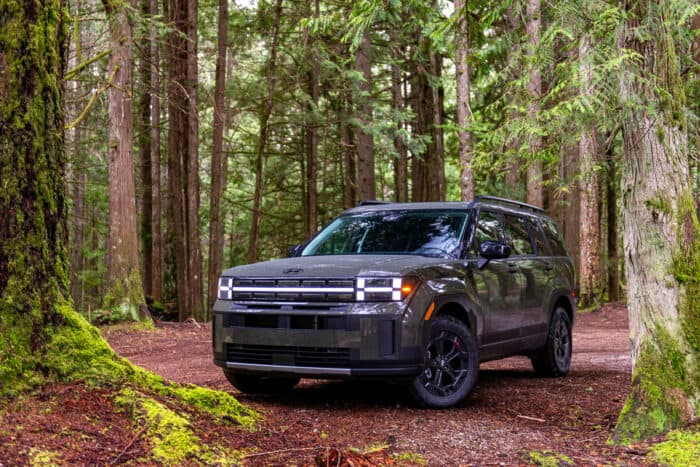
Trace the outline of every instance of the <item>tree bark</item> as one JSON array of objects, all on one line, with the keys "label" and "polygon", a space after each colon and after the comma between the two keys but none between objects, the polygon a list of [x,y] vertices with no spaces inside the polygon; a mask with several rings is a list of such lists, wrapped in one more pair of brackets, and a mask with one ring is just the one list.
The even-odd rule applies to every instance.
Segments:
[{"label": "tree bark", "polygon": [[606,181],[607,189],[606,188],[607,198],[606,202],[607,234],[607,285],[608,301],[615,302],[620,300],[620,280],[618,244],[618,211],[617,184],[615,155],[611,149],[608,153]]},{"label": "tree bark", "polygon": [[356,206],[358,201],[357,178],[357,152],[355,151],[354,132],[349,122],[350,110],[352,106],[350,97],[348,94],[342,101],[343,110],[341,112],[343,113],[340,124],[341,143],[343,158],[343,204],[346,209]]},{"label": "tree bark", "polygon": [[138,232],[134,175],[132,109],[130,90],[132,83],[132,68],[131,55],[132,29],[125,5],[114,5],[111,1],[103,0],[109,19],[110,41],[111,51],[108,69],[111,81],[108,93],[109,135],[108,149],[109,171],[109,239],[107,280],[108,288],[103,305],[107,308],[117,307],[131,319],[147,319],[148,315],[145,303],[138,261]]},{"label": "tree bark", "polygon": [[356,119],[358,123],[356,127],[357,155],[358,185],[357,183],[358,196],[360,200],[372,200],[376,198],[375,162],[374,155],[374,142],[370,127],[372,123],[372,108],[371,103],[372,79],[370,55],[371,51],[370,31],[366,30],[363,34],[361,41],[355,55],[355,70],[363,76],[363,80],[357,85],[355,102],[357,106]]},{"label": "tree bark", "polygon": [[227,108],[225,100],[227,57],[228,0],[219,0],[218,11],[218,38],[215,80],[212,148],[211,177],[210,216],[208,278],[208,292],[207,313],[213,306],[218,294],[218,280],[222,267],[223,243],[223,220],[221,214],[221,200],[224,193],[226,182],[226,176],[224,160],[226,156],[224,152],[223,137]]},{"label": "tree bark", "polygon": [[[306,78],[307,91],[310,99],[306,109],[305,136],[306,172],[304,177],[305,183],[304,192],[305,196],[304,203],[304,232],[307,239],[316,233],[318,226],[318,209],[317,205],[318,191],[317,185],[318,157],[318,146],[319,142],[316,112],[318,112],[320,67],[318,54],[316,50],[317,45],[311,35],[308,26],[305,31],[305,53],[309,65]],[[320,11],[319,0],[313,0],[309,6],[309,10],[313,10],[313,17],[318,18]]]},{"label": "tree bark", "polygon": [[[151,216],[152,247],[151,254],[151,295],[156,300],[162,300],[163,294],[163,242],[161,222],[162,215],[161,200],[161,143],[160,120],[160,60],[159,43],[156,25],[152,23],[150,29],[150,54],[151,58],[150,69],[150,101],[151,165]],[[152,19],[159,15],[158,0],[150,0],[149,8]]]},{"label": "tree bark", "polygon": [[196,320],[202,322],[207,321],[207,315],[203,300],[203,278],[201,244],[199,221],[200,193],[199,186],[199,163],[198,150],[199,146],[198,127],[198,61],[197,57],[198,43],[198,0],[187,0],[187,7],[187,82],[188,100],[187,117],[188,127],[186,169],[186,219],[187,257],[190,280],[188,292],[188,310]]},{"label": "tree bark", "polygon": [[[141,55],[138,68],[141,82],[132,88],[138,91],[137,111],[138,115],[136,128],[138,141],[142,191],[139,198],[141,202],[140,237],[142,249],[143,265],[143,287],[145,296],[152,297],[153,273],[153,193],[151,149],[151,94],[152,88],[150,83],[151,77],[151,37],[144,35],[141,47]],[[140,12],[145,18],[150,16],[150,0],[140,0]]]},{"label": "tree bark", "polygon": [[34,2],[14,2],[12,9],[2,6],[3,14],[0,18],[0,111],[0,179],[4,182],[0,200],[0,326],[2,330],[0,376],[0,395],[11,394],[27,386],[28,376],[44,363],[43,354],[63,319],[61,309],[69,306],[69,292],[66,218],[67,214],[65,176],[66,157],[64,143],[61,78],[64,65],[67,16],[63,12],[63,5],[57,0],[38,0]]},{"label": "tree bark", "polygon": [[188,186],[189,176],[190,140],[192,133],[189,127],[191,122],[190,106],[192,102],[189,95],[190,87],[188,83],[189,25],[188,0],[170,0],[169,14],[173,29],[169,36],[169,53],[168,108],[169,121],[168,144],[168,179],[170,191],[169,206],[171,220],[173,247],[175,259],[175,276],[178,313],[178,318],[181,322],[192,316],[194,310],[190,307],[195,278],[191,269],[188,220],[191,204],[189,196],[192,191]]},{"label": "tree bark", "polygon": [[[598,146],[594,123],[595,115],[586,115],[586,121],[581,129],[579,149],[581,176],[580,205],[580,272],[579,279],[580,289],[579,308],[585,308],[594,306],[602,301],[602,275],[600,247],[601,243],[601,229],[599,205]],[[580,96],[592,97],[592,67],[591,46],[589,37],[583,37],[579,50]]]},{"label": "tree bark", "polygon": [[468,59],[469,55],[468,0],[455,0],[455,15],[457,15],[457,31],[455,39],[456,90],[456,98],[459,150],[460,172],[460,193],[462,201],[468,201],[474,198],[474,174],[471,165],[472,151],[471,132],[468,128],[471,116],[470,95],[470,79]]},{"label": "tree bark", "polygon": [[444,91],[441,80],[442,74],[442,55],[436,51],[430,51],[431,63],[431,68],[433,76],[433,83],[430,88],[431,92],[432,104],[431,120],[432,128],[432,143],[430,153],[431,162],[427,164],[428,174],[429,200],[444,201],[445,197],[445,183],[444,160],[445,152],[443,123],[444,125]]},{"label": "tree bark", "polygon": [[[542,90],[542,83],[541,74],[537,65],[533,63],[539,41],[541,22],[540,0],[526,0],[526,14],[527,20],[526,27],[528,39],[527,56],[530,69],[530,76],[528,84],[529,101],[528,108],[528,114],[530,125],[537,125],[537,120],[540,109],[540,101]],[[539,155],[542,145],[541,137],[533,133],[529,139],[529,148],[531,159],[528,164],[527,175],[527,203],[542,207],[544,200],[544,196],[542,184],[543,178],[543,165]]]},{"label": "tree bark", "polygon": [[[394,138],[394,147],[396,154],[394,160],[394,172],[395,200],[398,202],[408,202],[408,165],[407,148],[404,136],[405,131],[403,119],[404,109],[405,105],[402,90],[402,70],[398,64],[394,63],[391,67],[392,75],[392,102],[393,108],[396,114],[401,116],[396,123],[396,134]],[[399,54],[403,59],[403,53]],[[400,57],[394,57],[395,61]]]},{"label": "tree bark", "polygon": [[[622,118],[623,128],[622,186],[623,200],[623,235],[633,367],[631,390],[614,432],[614,439],[619,442],[627,442],[680,426],[697,419],[700,402],[700,225],[689,182],[687,128],[683,108],[685,101],[679,68],[678,50],[667,27],[678,23],[675,17],[658,18],[661,6],[655,3],[634,2],[626,4],[627,14],[620,36],[621,48],[634,51],[644,57],[644,61],[628,61],[620,77],[620,97],[624,111]],[[650,108],[659,109],[652,114]]]},{"label": "tree bark", "polygon": [[247,261],[252,263],[258,260],[258,247],[262,215],[262,202],[265,152],[269,131],[269,120],[273,110],[276,75],[276,62],[277,58],[280,22],[282,7],[282,0],[275,0],[273,27],[271,32],[270,47],[270,55],[268,63],[267,90],[266,100],[261,107],[259,126],[259,132],[255,163],[255,184],[249,246]]}]

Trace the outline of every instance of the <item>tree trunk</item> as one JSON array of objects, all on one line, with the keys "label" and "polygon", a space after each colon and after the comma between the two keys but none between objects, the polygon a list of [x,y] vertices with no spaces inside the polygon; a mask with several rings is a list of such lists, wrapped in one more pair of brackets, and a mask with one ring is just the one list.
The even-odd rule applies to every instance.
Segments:
[{"label": "tree trunk", "polygon": [[[391,65],[392,77],[392,101],[394,112],[401,116],[396,124],[396,134],[394,138],[394,148],[396,152],[394,160],[394,174],[395,198],[397,202],[408,202],[408,182],[407,149],[404,135],[405,131],[403,119],[404,109],[404,100],[402,90],[402,72],[400,66],[395,63]],[[400,57],[403,58],[402,52]]]},{"label": "tree trunk", "polygon": [[228,17],[228,0],[219,0],[218,11],[218,40],[215,79],[211,174],[210,220],[209,241],[208,284],[208,294],[207,311],[211,310],[218,295],[218,280],[222,267],[223,243],[223,219],[221,215],[221,200],[223,196],[226,184],[226,176],[224,160],[226,156],[224,152],[223,139],[227,108],[225,100]]},{"label": "tree trunk", "polygon": [[198,150],[199,146],[198,129],[198,62],[197,58],[198,42],[198,0],[187,0],[187,81],[188,102],[187,115],[188,130],[187,145],[187,155],[185,163],[186,183],[185,195],[186,199],[186,229],[187,257],[190,282],[187,296],[188,310],[196,320],[202,322],[207,321],[207,316],[203,300],[203,278],[201,244],[199,225],[200,194],[199,189],[199,163]]},{"label": "tree trunk", "polygon": [[460,192],[462,201],[472,200],[474,196],[474,174],[471,165],[472,151],[471,132],[468,128],[471,116],[470,97],[470,80],[468,59],[469,55],[468,7],[468,0],[455,0],[455,15],[457,15],[457,33],[455,39],[456,90],[456,97],[459,150],[460,172]]},{"label": "tree trunk", "polygon": [[607,221],[607,285],[608,301],[615,302],[620,300],[620,277],[619,264],[618,241],[618,210],[617,206],[618,202],[617,193],[616,170],[615,155],[611,149],[608,153],[606,181],[607,187],[606,213]]},{"label": "tree trunk", "polygon": [[[598,147],[595,129],[595,115],[586,115],[586,122],[581,129],[579,152],[581,176],[580,205],[580,273],[579,277],[580,291],[579,308],[585,308],[594,306],[602,301],[602,276],[600,246],[601,242],[601,230],[599,204]],[[583,37],[579,51],[580,95],[590,97],[592,93],[592,67],[591,46],[589,37]]]},{"label": "tree trunk", "polygon": [[[142,252],[142,277],[144,294],[148,297],[152,297],[152,278],[153,266],[152,245],[153,233],[152,229],[153,215],[152,210],[153,194],[151,148],[151,112],[150,108],[151,102],[151,58],[150,36],[143,34],[140,52],[138,71],[140,76],[140,83],[132,88],[138,92],[136,129],[140,166],[142,191],[138,193],[141,204],[140,215],[140,228],[139,232]],[[140,12],[145,18],[150,16],[150,0],[140,0],[139,4]]]},{"label": "tree trunk", "polygon": [[628,442],[680,426],[697,419],[700,408],[700,233],[700,227],[689,181],[687,127],[684,115],[684,97],[679,68],[678,50],[667,27],[679,23],[672,17],[657,18],[661,5],[639,2],[626,5],[627,15],[621,35],[621,49],[631,50],[643,56],[645,61],[628,61],[620,77],[620,97],[622,102],[623,146],[621,191],[623,195],[623,237],[633,366],[631,391],[614,432],[614,439],[619,442]]},{"label": "tree trunk", "polygon": [[0,19],[0,74],[0,97],[0,179],[4,180],[0,199],[0,326],[2,330],[0,376],[0,395],[10,394],[28,385],[30,376],[44,360],[42,355],[55,334],[54,326],[62,322],[61,310],[69,305],[68,293],[69,289],[68,273],[65,183],[64,172],[66,164],[63,127],[61,78],[64,62],[67,19],[58,0],[37,1],[33,2],[16,2],[12,8],[2,7],[3,15]]},{"label": "tree trunk", "polygon": [[109,171],[109,195],[108,288],[103,305],[107,308],[118,307],[125,316],[132,319],[148,319],[140,274],[138,258],[138,233],[134,173],[133,147],[132,110],[130,91],[132,83],[131,57],[132,27],[128,18],[127,7],[113,4],[109,1],[105,0],[104,5],[109,19],[110,41],[111,51],[108,68],[111,82],[108,93],[109,121],[108,129],[109,137],[108,149]]},{"label": "tree trunk", "polygon": [[342,101],[343,109],[343,114],[340,124],[341,144],[343,156],[343,204],[346,209],[356,206],[358,201],[357,178],[357,159],[356,155],[353,130],[348,120],[350,115],[351,103],[350,97],[346,96]]},{"label": "tree trunk", "polygon": [[[163,292],[163,246],[161,220],[162,216],[161,203],[161,152],[160,113],[160,64],[159,42],[155,23],[150,26],[150,54],[151,58],[150,71],[150,84],[151,88],[150,101],[151,165],[151,182],[152,186],[151,219],[152,244],[151,257],[151,295],[156,300],[162,300]],[[150,0],[149,6],[151,18],[158,16],[158,0]]]},{"label": "tree trunk", "polygon": [[430,161],[427,165],[428,173],[429,200],[444,201],[445,197],[445,186],[444,157],[445,153],[443,123],[444,125],[444,91],[441,80],[442,72],[442,55],[435,51],[430,51],[431,63],[431,68],[433,76],[433,83],[430,87],[432,104],[431,120],[432,138],[433,143],[430,152]]},{"label": "tree trunk", "polygon": [[355,101],[357,108],[356,119],[358,123],[356,129],[358,182],[358,196],[360,200],[372,200],[376,198],[375,162],[374,155],[374,143],[371,131],[372,119],[372,79],[370,55],[371,51],[370,31],[366,30],[363,34],[361,41],[355,55],[355,70],[363,76],[363,80],[357,85]]},{"label": "tree trunk", "polygon": [[170,193],[168,204],[170,213],[174,256],[175,260],[175,283],[178,313],[178,320],[183,321],[192,315],[192,311],[189,307],[189,297],[193,280],[191,276],[188,249],[187,222],[187,185],[186,181],[187,169],[189,128],[188,111],[190,103],[187,92],[188,18],[187,0],[170,0],[170,18],[173,29],[170,34],[169,43],[168,113],[169,117],[168,148],[168,178]]},{"label": "tree trunk", "polygon": [[[311,36],[308,26],[305,31],[305,54],[308,60],[307,83],[307,88],[310,101],[306,109],[305,135],[306,171],[304,178],[305,182],[304,193],[305,193],[304,206],[305,217],[304,221],[304,232],[306,240],[315,234],[318,227],[317,204],[318,191],[317,184],[318,158],[318,126],[316,114],[318,110],[320,66],[315,40]],[[320,11],[319,0],[310,1],[309,11],[313,7],[313,18],[318,18]]]},{"label": "tree trunk", "polygon": [[265,153],[269,130],[269,120],[273,110],[276,75],[276,62],[282,6],[282,0],[275,0],[273,28],[271,32],[270,55],[268,63],[267,92],[266,100],[261,107],[258,139],[255,163],[255,184],[249,246],[247,261],[252,263],[258,260],[258,247],[262,215],[263,176]]},{"label": "tree trunk", "polygon": [[[542,90],[542,80],[538,66],[533,63],[539,43],[539,38],[541,22],[540,0],[526,0],[526,13],[527,21],[526,26],[529,43],[527,49],[527,56],[530,69],[530,78],[528,84],[529,102],[528,109],[529,125],[537,125],[537,120],[540,109],[540,101]],[[542,145],[541,137],[535,134],[531,134],[529,144],[531,159],[528,164],[527,175],[527,202],[536,206],[543,206],[544,199],[542,183],[543,177],[543,164],[539,155]]]}]

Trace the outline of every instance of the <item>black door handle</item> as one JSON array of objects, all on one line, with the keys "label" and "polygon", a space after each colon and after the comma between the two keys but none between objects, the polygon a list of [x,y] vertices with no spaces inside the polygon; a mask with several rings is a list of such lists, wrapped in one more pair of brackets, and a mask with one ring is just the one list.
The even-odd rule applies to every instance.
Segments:
[{"label": "black door handle", "polygon": [[508,270],[510,273],[514,273],[518,272],[518,269],[517,264],[513,263],[508,263]]},{"label": "black door handle", "polygon": [[554,268],[552,264],[548,262],[543,262],[544,269],[547,271],[551,271]]}]

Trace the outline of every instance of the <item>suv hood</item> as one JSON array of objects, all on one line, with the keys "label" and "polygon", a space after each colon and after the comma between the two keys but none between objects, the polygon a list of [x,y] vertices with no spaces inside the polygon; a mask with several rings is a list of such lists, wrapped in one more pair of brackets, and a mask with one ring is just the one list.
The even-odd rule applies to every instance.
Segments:
[{"label": "suv hood", "polygon": [[438,264],[443,264],[451,259],[411,255],[328,255],[324,256],[312,256],[285,258],[235,267],[224,271],[222,276],[251,277],[286,277],[293,278],[297,277],[330,278],[348,278],[360,276],[396,276],[414,272],[422,267]]}]

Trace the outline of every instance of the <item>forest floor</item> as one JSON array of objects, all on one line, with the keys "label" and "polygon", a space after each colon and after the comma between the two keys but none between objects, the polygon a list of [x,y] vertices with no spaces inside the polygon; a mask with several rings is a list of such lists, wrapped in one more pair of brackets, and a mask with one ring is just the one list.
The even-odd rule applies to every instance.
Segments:
[{"label": "forest floor", "polygon": [[[211,326],[194,323],[158,323],[153,331],[123,325],[102,328],[103,334],[118,353],[153,372],[180,383],[192,383],[229,392],[264,415],[256,430],[248,431],[232,425],[220,426],[198,413],[190,411],[190,422],[202,442],[242,452],[242,462],[249,465],[313,464],[326,465],[420,464],[437,465],[548,465],[591,465],[602,464],[631,465],[650,464],[645,444],[621,448],[607,443],[628,391],[631,367],[626,308],[620,305],[607,305],[599,310],[578,316],[574,328],[574,351],[570,375],[564,378],[537,378],[527,358],[517,357],[482,365],[478,383],[469,398],[458,407],[446,410],[415,409],[403,387],[389,384],[304,380],[287,395],[253,396],[240,394],[230,386],[220,369],[211,363]],[[89,464],[138,463],[148,451],[148,439],[125,411],[113,403],[117,388],[89,389],[83,384],[49,385],[0,408],[0,466],[31,463]]]}]

